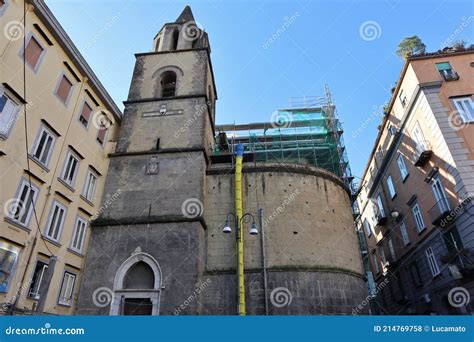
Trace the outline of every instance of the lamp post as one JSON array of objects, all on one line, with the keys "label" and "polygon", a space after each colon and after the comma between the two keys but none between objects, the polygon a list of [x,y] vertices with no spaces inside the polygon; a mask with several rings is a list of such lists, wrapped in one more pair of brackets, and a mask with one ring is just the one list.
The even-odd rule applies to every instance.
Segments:
[{"label": "lamp post", "polygon": [[237,272],[238,306],[238,314],[242,316],[246,315],[245,298],[245,291],[243,253],[243,244],[242,223],[245,217],[251,217],[252,221],[251,227],[249,231],[249,235],[257,235],[258,231],[254,216],[252,214],[248,213],[243,214],[240,218],[232,212],[227,215],[223,230],[223,233],[231,233],[232,229],[230,226],[230,217],[234,218],[234,222],[236,231],[236,238],[237,260]]}]

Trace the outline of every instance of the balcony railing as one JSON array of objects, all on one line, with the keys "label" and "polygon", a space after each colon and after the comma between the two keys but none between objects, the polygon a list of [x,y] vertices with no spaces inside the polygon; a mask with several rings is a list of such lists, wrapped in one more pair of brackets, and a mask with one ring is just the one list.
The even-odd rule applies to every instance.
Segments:
[{"label": "balcony railing", "polygon": [[385,224],[387,221],[387,214],[386,216],[385,212],[379,211],[376,216],[376,224],[377,226],[381,226]]},{"label": "balcony railing", "polygon": [[445,81],[454,81],[459,79],[459,76],[457,72],[451,69],[447,69],[449,70],[443,70],[443,72],[441,72],[441,74]]},{"label": "balcony railing", "polygon": [[442,220],[446,218],[452,211],[452,207],[451,202],[449,198],[441,198],[428,212],[430,218],[432,223],[435,225],[439,224]]},{"label": "balcony railing", "polygon": [[417,166],[423,166],[430,158],[432,154],[432,150],[431,143],[428,141],[422,141],[418,143],[417,142],[415,149],[414,158],[415,162],[414,165]]}]

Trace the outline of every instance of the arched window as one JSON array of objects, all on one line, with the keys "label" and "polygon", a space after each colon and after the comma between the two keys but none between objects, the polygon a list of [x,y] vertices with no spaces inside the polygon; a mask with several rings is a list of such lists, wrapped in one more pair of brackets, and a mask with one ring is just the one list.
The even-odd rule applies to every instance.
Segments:
[{"label": "arched window", "polygon": [[177,50],[178,44],[179,35],[179,31],[180,30],[176,29],[173,31],[172,38],[172,44],[171,49],[172,51]]},{"label": "arched window", "polygon": [[161,285],[161,270],[156,260],[150,254],[139,252],[133,255],[124,262],[119,268],[115,277],[114,284],[114,296],[110,311],[110,315],[158,315],[159,311],[159,301]]},{"label": "arched window", "polygon": [[167,71],[162,74],[160,81],[161,87],[161,96],[164,97],[171,97],[175,96],[176,88],[176,79],[177,77],[175,72],[171,71]]}]

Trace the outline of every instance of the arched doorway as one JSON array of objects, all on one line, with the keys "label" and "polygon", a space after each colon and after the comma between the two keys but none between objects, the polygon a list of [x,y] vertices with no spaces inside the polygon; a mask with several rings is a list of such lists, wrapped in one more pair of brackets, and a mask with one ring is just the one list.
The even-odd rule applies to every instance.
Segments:
[{"label": "arched doorway", "polygon": [[149,254],[140,252],[131,256],[120,266],[116,274],[114,282],[114,297],[111,308],[111,315],[159,315],[159,304],[161,284],[161,271],[158,262]]}]

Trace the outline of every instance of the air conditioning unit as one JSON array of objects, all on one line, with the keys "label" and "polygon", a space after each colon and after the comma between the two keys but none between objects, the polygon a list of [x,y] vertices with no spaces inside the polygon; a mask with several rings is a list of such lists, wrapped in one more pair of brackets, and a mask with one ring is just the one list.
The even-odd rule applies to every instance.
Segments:
[{"label": "air conditioning unit", "polygon": [[427,294],[423,294],[421,298],[422,301],[426,303],[430,303],[431,301],[431,299],[430,294],[426,293]]}]

